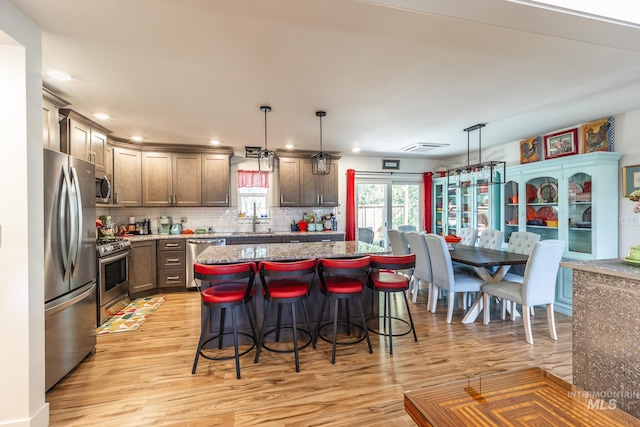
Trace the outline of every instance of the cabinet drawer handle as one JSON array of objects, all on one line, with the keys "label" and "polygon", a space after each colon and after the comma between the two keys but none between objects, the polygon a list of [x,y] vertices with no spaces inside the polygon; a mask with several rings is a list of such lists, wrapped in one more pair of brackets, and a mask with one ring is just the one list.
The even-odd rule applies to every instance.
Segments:
[{"label": "cabinet drawer handle", "polygon": [[167,262],[179,262],[179,259],[177,258],[173,258],[171,259],[167,259]]},{"label": "cabinet drawer handle", "polygon": [[118,203],[119,201],[119,193],[116,192],[114,195],[114,203]]},{"label": "cabinet drawer handle", "polygon": [[228,205],[229,201],[229,193],[226,193],[225,203],[227,203]]},{"label": "cabinet drawer handle", "polygon": [[179,243],[168,243],[164,246],[167,247],[179,247]]},{"label": "cabinet drawer handle", "polygon": [[300,240],[290,240],[289,243],[300,243]]},{"label": "cabinet drawer handle", "polygon": [[321,242],[331,242],[331,239],[322,239]]},{"label": "cabinet drawer handle", "polygon": [[178,280],[179,278],[179,276],[167,276],[167,280]]},{"label": "cabinet drawer handle", "polygon": [[323,204],[324,203],[323,199],[323,195],[320,195],[320,204]]},{"label": "cabinet drawer handle", "polygon": [[283,196],[281,193],[280,199],[280,203],[282,206],[283,202]]}]

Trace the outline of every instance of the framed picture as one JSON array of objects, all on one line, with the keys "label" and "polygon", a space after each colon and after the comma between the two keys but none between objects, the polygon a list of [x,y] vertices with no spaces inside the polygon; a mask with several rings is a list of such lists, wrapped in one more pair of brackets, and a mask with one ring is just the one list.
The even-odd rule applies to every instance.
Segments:
[{"label": "framed picture", "polygon": [[624,166],[622,175],[623,187],[623,196],[628,197],[632,192],[636,190],[640,190],[640,165],[635,165],[631,166]]},{"label": "framed picture", "polygon": [[382,169],[384,169],[399,170],[400,160],[396,160],[384,159],[382,161]]},{"label": "framed picture", "polygon": [[583,124],[582,127],[582,153],[587,153],[597,151],[613,151],[614,145],[613,137],[614,133],[613,117],[609,117]]},{"label": "framed picture", "polygon": [[551,159],[576,154],[578,153],[577,134],[577,128],[567,130],[544,136],[544,153],[545,159]]},{"label": "framed picture", "polygon": [[540,160],[539,145],[539,139],[540,138],[536,137],[525,139],[520,141],[520,163],[522,164],[536,162]]}]

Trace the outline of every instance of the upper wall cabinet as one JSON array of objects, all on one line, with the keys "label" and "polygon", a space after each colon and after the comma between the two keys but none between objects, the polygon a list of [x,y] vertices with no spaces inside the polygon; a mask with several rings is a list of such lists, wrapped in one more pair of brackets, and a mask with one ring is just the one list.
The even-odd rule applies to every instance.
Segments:
[{"label": "upper wall cabinet", "polygon": [[43,87],[42,123],[43,121],[43,144],[45,148],[57,151],[60,151],[60,122],[61,118],[59,114],[59,109],[67,106],[69,103],[51,92],[47,89]]},{"label": "upper wall cabinet", "polygon": [[128,206],[142,206],[141,187],[141,152],[138,150],[120,147],[113,147],[111,151],[113,159],[113,203]]},{"label": "upper wall cabinet", "polygon": [[60,123],[61,135],[61,151],[71,155],[95,163],[96,171],[107,172],[106,157],[107,136],[111,131],[76,112],[70,109],[60,109],[60,114],[64,117]]},{"label": "upper wall cabinet", "polygon": [[337,160],[332,160],[330,174],[324,175],[312,175],[311,158],[279,158],[279,170],[280,206],[286,207],[299,206],[304,207],[308,206],[319,207],[334,207],[338,205],[338,164]]},{"label": "upper wall cabinet", "polygon": [[230,178],[230,159],[229,155],[217,154],[202,154],[202,206],[210,206],[225,207],[229,206]]},{"label": "upper wall cabinet", "polygon": [[200,154],[181,153],[142,152],[142,194],[143,206],[200,206],[202,195],[201,185],[202,181],[201,174],[202,159]]}]

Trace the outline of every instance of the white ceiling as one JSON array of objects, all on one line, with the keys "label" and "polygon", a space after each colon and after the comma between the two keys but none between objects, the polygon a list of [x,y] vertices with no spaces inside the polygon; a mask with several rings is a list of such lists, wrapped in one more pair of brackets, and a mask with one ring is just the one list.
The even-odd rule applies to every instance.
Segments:
[{"label": "white ceiling", "polygon": [[[297,150],[319,150],[319,121],[314,111],[327,110],[323,123],[323,150],[349,155],[351,147],[360,147],[364,156],[447,158],[467,151],[467,136],[462,130],[477,123],[488,123],[482,131],[483,149],[640,108],[640,28],[557,12],[503,0],[392,0],[370,1],[340,0],[108,0],[10,0],[43,30],[43,61],[44,85],[72,103],[71,107],[88,116],[102,111],[112,117],[104,124],[118,139],[142,134],[146,142],[207,145],[210,138],[243,153],[245,146],[264,146],[264,114],[259,108],[263,103],[272,106],[268,119],[268,149],[283,150],[286,143],[294,143]],[[427,153],[402,154],[400,149],[418,142],[450,144]],[[51,80],[45,73],[53,69],[66,71],[75,78],[67,83]],[[477,134],[471,134],[471,150],[477,148]]]}]

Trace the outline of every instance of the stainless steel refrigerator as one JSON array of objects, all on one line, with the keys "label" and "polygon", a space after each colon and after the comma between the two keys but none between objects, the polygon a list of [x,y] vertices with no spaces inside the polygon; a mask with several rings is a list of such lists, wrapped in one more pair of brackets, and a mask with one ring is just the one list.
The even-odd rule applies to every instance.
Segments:
[{"label": "stainless steel refrigerator", "polygon": [[45,329],[45,383],[47,391],[81,362],[84,357],[95,352],[96,338],[96,265],[95,224],[95,168],[94,164],[54,151],[44,149],[44,233]]}]

